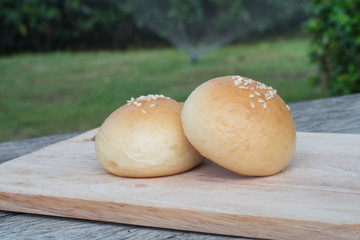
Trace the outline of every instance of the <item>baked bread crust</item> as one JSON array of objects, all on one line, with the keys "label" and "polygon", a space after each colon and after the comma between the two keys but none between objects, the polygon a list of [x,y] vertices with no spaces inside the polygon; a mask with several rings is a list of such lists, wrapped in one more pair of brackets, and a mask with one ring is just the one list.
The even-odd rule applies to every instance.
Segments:
[{"label": "baked bread crust", "polygon": [[185,134],[194,147],[205,157],[226,168],[238,174],[250,176],[266,176],[275,174],[285,168],[294,155],[296,144],[296,133],[295,124],[289,108],[274,89],[256,81],[241,76],[226,76],[210,80],[197,87],[186,100],[182,112],[182,121]]},{"label": "baked bread crust", "polygon": [[183,104],[162,95],[149,95],[130,100],[126,105],[122,106],[112,113],[104,122],[96,135],[95,148],[98,160],[105,170],[113,174],[124,177],[154,177],[170,175],[181,173],[195,167],[204,159],[192,146],[184,135],[180,117]]}]

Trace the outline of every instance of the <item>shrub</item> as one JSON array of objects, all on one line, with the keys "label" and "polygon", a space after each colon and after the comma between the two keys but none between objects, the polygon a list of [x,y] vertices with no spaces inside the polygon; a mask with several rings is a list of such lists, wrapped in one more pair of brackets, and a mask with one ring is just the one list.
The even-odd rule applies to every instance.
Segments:
[{"label": "shrub", "polygon": [[[223,30],[230,31],[232,35],[237,31],[241,31],[244,39],[257,37],[261,34],[283,34],[296,28],[300,21],[308,16],[309,0],[235,0],[231,1],[225,0],[171,0],[153,1],[143,0],[137,1],[131,0],[27,0],[0,0],[0,53],[12,53],[26,51],[80,50],[97,49],[126,49],[126,48],[169,45],[168,41],[154,30],[142,26],[140,21],[135,22],[133,16],[124,10],[126,3],[130,3],[133,10],[140,10],[140,17],[149,16],[141,23],[145,26],[160,19],[157,11],[154,16],[148,14],[154,8],[170,10],[166,5],[172,5],[177,8],[166,12],[166,18],[159,22],[166,24],[170,22],[177,16],[180,22],[173,30],[178,34],[181,30],[191,36],[190,41],[202,34],[205,29],[217,27],[221,30],[220,35],[210,30],[210,38],[218,38],[224,35]],[[216,18],[211,25],[210,21],[212,16],[220,6],[228,6],[229,10],[225,11],[220,18]],[[235,16],[243,16],[246,24],[239,25],[229,20]],[[196,22],[201,23],[200,28],[194,28]],[[207,12],[203,12],[206,6]],[[174,39],[178,40],[179,36]]]},{"label": "shrub", "polygon": [[320,86],[324,89],[329,89],[332,94],[347,94],[360,92],[360,0],[314,0],[313,5],[313,15],[310,20],[306,23],[306,29],[312,36],[310,58],[318,64],[319,74],[312,79],[313,83]]},{"label": "shrub", "polygon": [[119,0],[49,0],[45,1],[41,0],[0,0],[0,52],[5,53],[10,53],[22,51],[36,51],[97,49],[124,48],[137,44],[138,40],[147,39],[158,41],[159,37],[148,31],[139,31],[131,17],[123,11]]}]

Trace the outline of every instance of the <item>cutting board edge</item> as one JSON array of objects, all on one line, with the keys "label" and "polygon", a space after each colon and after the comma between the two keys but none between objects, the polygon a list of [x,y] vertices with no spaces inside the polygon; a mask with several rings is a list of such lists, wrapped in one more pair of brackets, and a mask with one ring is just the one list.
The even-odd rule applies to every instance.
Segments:
[{"label": "cutting board edge", "polygon": [[[8,193],[0,192],[0,210],[72,218],[101,221],[125,224],[172,229],[235,236],[272,239],[282,239],[287,240],[297,238],[307,239],[316,236],[317,239],[360,239],[360,222],[356,224],[338,224],[305,220],[287,219],[256,216],[241,215],[241,216],[228,213],[210,212],[209,211],[186,209],[178,209],[167,207],[161,207],[163,208],[125,203],[104,202],[102,201],[67,198],[53,197],[37,195],[25,195],[17,193]],[[34,209],[34,201],[38,203]],[[93,208],[86,208],[89,206],[93,206]],[[188,216],[192,216],[190,220]]]}]

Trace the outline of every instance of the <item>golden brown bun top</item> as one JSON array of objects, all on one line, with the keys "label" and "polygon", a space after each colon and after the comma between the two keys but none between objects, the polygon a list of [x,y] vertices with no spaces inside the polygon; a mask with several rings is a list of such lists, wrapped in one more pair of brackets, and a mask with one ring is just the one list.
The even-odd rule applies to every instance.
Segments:
[{"label": "golden brown bun top", "polygon": [[122,139],[121,147],[128,148],[140,149],[157,145],[164,147],[168,147],[169,141],[166,139],[171,138],[175,141],[184,138],[180,115],[183,104],[162,95],[149,95],[133,99],[113,112],[105,121],[100,128],[98,135],[106,136],[113,139]]},{"label": "golden brown bun top", "polygon": [[289,108],[274,89],[256,81],[241,76],[226,76],[209,80],[198,87],[193,91],[185,102],[182,114],[182,121],[185,134],[194,147],[204,156],[231,170],[244,175],[261,176],[274,174],[284,168],[294,154],[296,137],[295,125]]},{"label": "golden brown bun top", "polygon": [[[288,107],[274,89],[263,84],[245,77],[241,77],[243,82],[236,86],[235,82],[237,79],[233,76],[227,76],[223,77],[215,78],[204,83],[195,90],[198,94],[191,95],[187,101],[199,101],[198,107],[206,105],[206,107],[197,109],[195,110],[207,114],[218,114],[218,120],[227,116],[228,124],[223,124],[223,128],[236,129],[243,124],[247,128],[249,124],[253,123],[257,125],[263,123],[270,127],[268,128],[275,127],[284,122],[289,122],[288,119],[292,119],[291,113]],[[231,124],[236,126],[236,128],[232,128]]]},{"label": "golden brown bun top", "polygon": [[[128,103],[122,106],[117,110],[112,113],[106,120],[108,122],[117,121],[121,121],[121,125],[117,125],[117,127],[128,128],[138,128],[147,127],[151,128],[159,126],[163,127],[169,125],[167,124],[172,123],[170,127],[173,128],[173,122],[179,122],[179,115],[182,109],[183,103],[179,103],[172,99],[165,97],[157,97],[152,98],[147,96],[142,100],[141,97],[128,101]],[[113,126],[109,123],[107,124],[113,128]]]},{"label": "golden brown bun top", "polygon": [[200,163],[203,158],[192,146],[184,135],[180,117],[183,104],[161,95],[149,95],[133,99],[113,112],[104,122],[100,128],[96,138],[95,148],[97,157],[101,165],[109,172],[119,176],[130,177],[151,177],[171,175],[186,171]]}]

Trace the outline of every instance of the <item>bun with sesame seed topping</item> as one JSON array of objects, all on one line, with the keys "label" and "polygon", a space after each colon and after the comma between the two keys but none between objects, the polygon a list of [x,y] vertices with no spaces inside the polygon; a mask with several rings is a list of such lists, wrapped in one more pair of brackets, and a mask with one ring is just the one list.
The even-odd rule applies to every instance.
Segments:
[{"label": "bun with sesame seed topping", "polygon": [[238,174],[250,176],[267,176],[275,174],[284,169],[293,157],[296,145],[296,131],[294,122],[289,108],[277,93],[276,90],[261,83],[245,77],[235,76],[226,76],[209,80],[198,87],[193,91],[185,102],[181,116],[185,134],[191,143],[202,155],[220,165]]},{"label": "bun with sesame seed topping", "polygon": [[181,112],[183,104],[162,95],[148,95],[129,100],[128,103],[114,111],[104,122],[97,133],[95,140],[95,149],[98,160],[105,170],[115,175],[126,177],[153,177],[177,174],[188,170],[199,164],[204,159],[192,146],[184,135],[181,120]]}]

